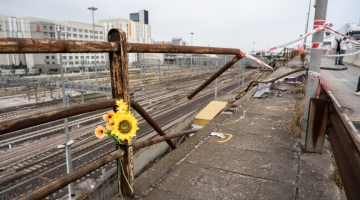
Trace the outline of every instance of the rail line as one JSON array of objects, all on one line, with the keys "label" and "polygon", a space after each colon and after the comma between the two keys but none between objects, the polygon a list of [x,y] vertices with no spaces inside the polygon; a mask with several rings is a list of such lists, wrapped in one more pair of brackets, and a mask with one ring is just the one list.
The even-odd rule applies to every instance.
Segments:
[{"label": "rail line", "polygon": [[[159,125],[164,125],[191,111],[195,108],[197,108],[206,104],[213,99],[213,91],[206,91],[208,92],[201,93],[198,97],[191,101],[191,106],[188,105],[188,101],[179,102],[176,107],[163,112],[159,112],[153,116]],[[37,175],[41,173],[38,169],[50,168],[55,165],[53,163],[56,161],[48,162],[45,160],[51,160],[51,158],[56,156],[49,156],[56,153],[49,153],[47,154],[49,158],[37,163],[36,159],[30,161],[22,165],[24,167],[19,167],[17,173],[23,171],[25,177],[22,177],[22,181],[27,180],[25,175],[28,173],[34,174],[35,170]],[[7,180],[8,184],[4,185],[5,183],[0,187],[1,192],[0,197],[4,197],[11,193],[16,192],[16,188],[20,187],[21,181],[16,183],[10,179]],[[229,84],[229,83],[225,85],[219,85],[219,96],[223,93],[225,93],[232,90],[239,85],[235,83]],[[149,125],[139,121],[141,131],[138,133],[139,137],[140,137],[152,131]],[[64,163],[65,159],[57,154],[58,161]],[[108,151],[113,150],[114,146],[109,140],[107,145],[111,146]],[[75,156],[78,155],[77,152],[73,152],[75,161],[79,157]],[[92,138],[90,135],[84,134],[84,137]],[[95,150],[90,150],[86,152],[89,153]],[[107,150],[106,144],[103,145]],[[91,130],[89,134],[93,135]],[[95,158],[91,158],[87,161],[94,159]],[[80,165],[74,164],[75,167]],[[101,140],[95,140],[99,142],[103,140]],[[94,144],[94,146],[98,146],[98,144]],[[101,151],[105,154],[104,150]],[[159,103],[161,103],[159,98]],[[66,170],[63,172],[66,173]],[[40,164],[43,162],[44,164]]]}]

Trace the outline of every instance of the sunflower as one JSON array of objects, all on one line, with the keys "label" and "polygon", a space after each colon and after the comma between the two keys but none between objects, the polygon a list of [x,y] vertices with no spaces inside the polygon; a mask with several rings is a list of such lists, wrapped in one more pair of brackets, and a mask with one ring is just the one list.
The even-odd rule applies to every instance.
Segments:
[{"label": "sunflower", "polygon": [[119,99],[121,100],[116,100],[116,104],[117,106],[116,110],[119,112],[127,112],[128,110],[128,105],[127,103],[122,100],[124,99]]},{"label": "sunflower", "polygon": [[105,121],[109,121],[113,120],[114,116],[115,116],[115,112],[111,110],[112,111],[108,111],[108,113],[103,115],[103,120]]},{"label": "sunflower", "polygon": [[114,125],[112,130],[111,131],[112,134],[118,137],[118,139],[122,141],[127,140],[129,143],[131,140],[131,138],[136,136],[136,131],[139,129],[137,125],[137,122],[134,115],[130,112],[126,112],[122,113],[117,111],[114,120]]},{"label": "sunflower", "polygon": [[106,135],[106,131],[104,127],[103,126],[99,126],[95,129],[95,133],[96,137],[101,138],[102,138]]},{"label": "sunflower", "polygon": [[106,125],[106,129],[108,130],[112,130],[114,126],[114,120],[113,119],[109,121]]}]

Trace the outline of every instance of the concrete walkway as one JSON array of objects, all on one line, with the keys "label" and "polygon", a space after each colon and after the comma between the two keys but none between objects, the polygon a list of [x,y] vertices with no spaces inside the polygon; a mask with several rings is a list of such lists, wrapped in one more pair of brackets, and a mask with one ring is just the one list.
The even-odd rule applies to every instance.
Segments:
[{"label": "concrete walkway", "polygon": [[[275,90],[270,93],[264,94],[259,98],[252,97],[257,88],[256,87],[235,103],[239,106],[235,114],[220,114],[205,127],[145,172],[135,180],[135,199],[238,199],[341,199],[345,198],[343,193],[330,178],[334,170],[333,160],[327,145],[323,154],[305,154],[301,152],[301,144],[305,137],[298,137],[289,129],[293,112],[294,99],[299,96],[291,91],[292,86],[285,86],[289,89]],[[274,77],[292,70],[288,67],[284,67],[270,75]],[[297,56],[289,65],[293,67],[301,65],[300,60]],[[225,139],[210,135],[211,132],[220,132],[226,135]]]}]

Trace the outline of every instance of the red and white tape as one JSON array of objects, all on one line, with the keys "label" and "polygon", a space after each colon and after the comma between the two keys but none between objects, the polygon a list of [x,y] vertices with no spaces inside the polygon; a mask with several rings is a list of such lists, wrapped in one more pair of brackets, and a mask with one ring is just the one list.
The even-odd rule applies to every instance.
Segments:
[{"label": "red and white tape", "polygon": [[344,34],[339,33],[339,32],[334,30],[329,27],[324,27],[335,34],[337,34],[347,38],[352,41],[358,44],[360,44],[360,40],[357,40]]},{"label": "red and white tape", "polygon": [[[324,30],[325,27],[323,26],[321,26],[317,28],[298,38],[282,44],[274,47],[268,48],[270,49],[259,50],[255,52],[250,53],[252,54],[261,53],[275,50],[289,45],[299,41],[317,32]],[[331,26],[333,25],[331,24],[330,24]],[[326,23],[325,25],[327,25]]]},{"label": "red and white tape", "polygon": [[270,70],[274,70],[273,68],[262,61],[252,56],[252,55],[241,49],[240,50],[242,53],[239,55],[241,56],[245,57],[244,56],[255,61],[261,65],[265,67],[272,69]]},{"label": "red and white tape", "polygon": [[325,24],[325,20],[314,20],[313,30],[314,29],[318,28],[324,25]]},{"label": "red and white tape", "polygon": [[349,56],[355,55],[359,53],[360,53],[360,50],[355,52],[343,54],[335,54],[327,55],[323,55],[323,57],[339,57],[346,56],[344,57]]}]

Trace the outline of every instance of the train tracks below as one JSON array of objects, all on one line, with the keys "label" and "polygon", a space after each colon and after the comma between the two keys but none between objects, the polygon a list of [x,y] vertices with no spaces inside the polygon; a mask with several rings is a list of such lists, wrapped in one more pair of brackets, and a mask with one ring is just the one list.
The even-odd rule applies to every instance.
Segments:
[{"label": "train tracks below", "polygon": [[[17,140],[28,141],[26,140],[33,140],[24,146],[25,142],[20,142],[11,149],[4,150],[0,155],[0,166],[2,167],[0,173],[0,199],[15,199],[22,195],[63,175],[66,174],[65,151],[56,149],[57,145],[65,141],[65,135],[61,131],[63,125],[59,119],[58,125],[60,132],[36,137],[31,132],[29,135],[21,134],[14,136],[15,140],[11,141],[12,136],[7,138],[3,136],[0,143],[4,148],[10,144],[15,144]],[[207,88],[190,101],[185,98],[185,95],[203,82],[205,75],[165,83],[164,85],[159,84],[147,85],[146,94],[136,96],[136,101],[143,106],[159,125],[163,127],[192,111],[207,104],[214,99],[214,84],[209,85]],[[107,111],[103,110],[96,113],[92,113],[88,115],[80,116],[70,123],[73,128],[70,133],[70,137],[76,141],[72,148],[73,166],[77,168],[113,150],[116,146],[109,140],[105,140],[97,139],[92,132],[97,125],[102,123],[101,115]],[[218,83],[218,97],[238,88],[238,84],[237,77],[231,72],[227,72],[220,77]],[[139,122],[138,139],[153,131],[149,125],[137,117]],[[111,169],[113,164],[111,163],[90,175],[95,181],[102,176],[102,171]],[[49,199],[56,199],[66,194],[68,190],[60,190]],[[254,71],[248,71],[245,80],[247,82],[252,80],[254,76]],[[92,123],[80,125],[82,121],[88,122],[93,120]],[[142,93],[142,88],[136,88],[137,93]]]}]

